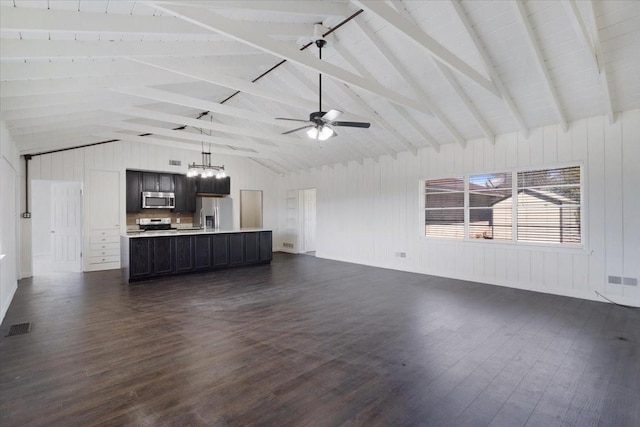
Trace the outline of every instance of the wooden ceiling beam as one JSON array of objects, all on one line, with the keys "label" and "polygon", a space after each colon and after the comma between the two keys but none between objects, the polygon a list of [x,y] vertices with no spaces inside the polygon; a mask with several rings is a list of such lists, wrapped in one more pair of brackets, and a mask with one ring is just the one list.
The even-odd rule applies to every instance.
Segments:
[{"label": "wooden ceiling beam", "polygon": [[[117,33],[140,35],[146,34],[167,35],[212,34],[206,29],[183,20],[177,20],[170,16],[160,16],[106,13],[86,12],[71,10],[56,10],[52,9],[0,6],[0,27],[6,31],[55,33],[55,32],[112,34]],[[258,33],[292,39],[313,34],[313,24],[292,24],[254,22],[250,24]]]},{"label": "wooden ceiling beam", "polygon": [[315,102],[298,97],[288,96],[277,90],[267,88],[262,85],[216,71],[208,67],[192,64],[186,65],[178,60],[155,60],[146,59],[144,60],[132,58],[131,60],[136,62],[167,71],[174,74],[209,83],[233,89],[256,96],[261,97],[285,104],[297,107],[302,108],[306,111],[314,111],[317,106]]},{"label": "wooden ceiling beam", "polygon": [[237,119],[246,120],[248,116],[255,122],[259,122],[270,125],[283,127],[283,123],[274,119],[271,115],[259,112],[231,106],[226,104],[222,104],[159,89],[140,86],[142,87],[126,87],[111,90],[116,92],[155,101],[183,106],[208,111],[212,113],[225,115]]},{"label": "wooden ceiling beam", "polygon": [[281,58],[318,72],[349,85],[371,93],[412,109],[423,111],[423,106],[414,100],[398,94],[394,91],[383,86],[376,82],[372,82],[355,74],[317,58],[311,57],[298,49],[292,48],[259,32],[249,23],[243,23],[225,18],[218,14],[205,10],[194,10],[190,8],[175,6],[168,7],[155,4],[155,6],[164,12],[173,15],[191,23],[224,35],[270,53]]},{"label": "wooden ceiling beam", "polygon": [[605,103],[605,108],[611,124],[615,123],[615,116],[610,91],[609,82],[607,76],[606,63],[601,52],[600,42],[595,15],[593,9],[594,5],[591,1],[585,6],[587,10],[587,15],[590,22],[589,28],[584,21],[577,7],[575,0],[566,0],[561,2],[565,9],[579,41],[583,46],[589,55],[594,70],[598,75]]},{"label": "wooden ceiling beam", "polygon": [[472,67],[455,55],[445,47],[416,26],[409,22],[389,6],[382,1],[372,0],[365,1],[359,0],[350,0],[356,5],[380,18],[407,38],[434,58],[472,81],[496,96],[500,96],[492,82],[483,76]]},{"label": "wooden ceiling beam", "polygon": [[[457,97],[463,104],[481,130],[484,134],[486,138],[495,144],[495,134],[478,111],[451,72],[449,68],[444,65],[440,62],[431,57],[434,66],[438,69],[442,76],[447,82]],[[395,0],[394,5],[398,11],[403,16],[414,25],[419,28],[414,18],[402,4],[400,0]],[[359,25],[367,34],[378,45],[383,45],[382,41],[364,24]],[[426,96],[423,91],[423,96]]]},{"label": "wooden ceiling beam", "polygon": [[472,26],[462,5],[458,0],[449,0],[459,19],[462,23],[468,35],[475,47],[483,63],[485,70],[498,90],[502,99],[524,136],[528,135],[529,130],[519,110],[515,104],[510,94],[492,65],[491,60],[487,52]]},{"label": "wooden ceiling beam", "polygon": [[[366,24],[361,22],[356,19],[356,23],[358,27],[369,41],[378,51],[386,61],[406,83],[413,92],[419,99],[419,100],[430,112],[445,128],[454,139],[457,142],[463,147],[466,143],[465,139],[455,127],[451,123],[442,112],[429,98],[425,92],[408,70],[385,43],[375,34],[370,29]],[[359,72],[366,72],[372,78],[374,78],[367,70],[363,69]],[[438,145],[438,141],[433,141]]]},{"label": "wooden ceiling beam", "polygon": [[73,40],[13,39],[3,38],[0,41],[0,48],[3,60],[30,60],[92,58],[90,59],[133,57],[182,57],[215,56],[264,55],[264,53],[247,45],[232,41],[187,41],[183,42],[169,41],[111,41],[107,40],[95,41]]},{"label": "wooden ceiling beam", "polygon": [[544,85],[552,101],[553,106],[555,110],[560,124],[565,133],[568,128],[568,123],[561,105],[558,94],[547,69],[545,63],[539,44],[529,21],[528,16],[523,3],[519,0],[512,1],[518,19],[524,32],[525,39],[534,57],[534,63],[542,77]]},{"label": "wooden ceiling beam", "polygon": [[297,138],[292,137],[262,130],[255,130],[248,127],[235,126],[214,122],[207,119],[196,119],[175,114],[165,113],[137,107],[127,107],[125,108],[112,108],[106,110],[135,117],[148,119],[180,125],[184,125],[232,135],[240,135],[274,142],[278,146],[294,144],[298,142]]},{"label": "wooden ceiling beam", "polygon": [[351,15],[354,11],[349,8],[346,3],[308,1],[310,0],[282,1],[265,0],[241,1],[229,1],[217,0],[213,1],[173,0],[156,0],[154,3],[172,5],[187,5],[191,7],[198,7],[212,9],[251,10],[255,11],[281,13],[298,15],[329,16],[345,17]]},{"label": "wooden ceiling beam", "polygon": [[132,85],[134,86],[174,84],[188,83],[194,81],[181,75],[166,73],[150,73],[146,74],[136,74],[125,77],[118,75],[93,77],[87,76],[68,78],[51,79],[29,80],[15,80],[2,83],[2,97],[22,97],[36,95],[58,94],[63,97],[70,92],[86,91],[117,88]]}]

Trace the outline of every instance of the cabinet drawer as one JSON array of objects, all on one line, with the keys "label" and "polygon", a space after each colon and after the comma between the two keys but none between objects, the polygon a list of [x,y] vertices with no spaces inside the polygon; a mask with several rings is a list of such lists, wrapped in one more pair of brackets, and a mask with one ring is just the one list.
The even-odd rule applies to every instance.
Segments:
[{"label": "cabinet drawer", "polygon": [[89,259],[89,263],[92,264],[96,264],[114,262],[119,262],[120,260],[120,256],[118,255],[109,255],[107,256],[91,256]]},{"label": "cabinet drawer", "polygon": [[101,236],[90,236],[90,242],[92,245],[95,244],[102,244],[113,243],[118,244],[119,242],[119,236],[117,235],[103,235]]},{"label": "cabinet drawer", "polygon": [[96,251],[111,250],[113,249],[119,251],[120,249],[120,242],[116,243],[112,242],[108,243],[106,242],[102,242],[104,243],[92,243],[90,246],[90,251]]},{"label": "cabinet drawer", "polygon": [[121,250],[117,249],[100,249],[96,250],[92,249],[90,252],[89,256],[92,257],[99,257],[119,255]]},{"label": "cabinet drawer", "polygon": [[92,236],[118,236],[120,233],[119,227],[113,227],[115,228],[101,229],[93,229],[89,231],[91,237]]}]

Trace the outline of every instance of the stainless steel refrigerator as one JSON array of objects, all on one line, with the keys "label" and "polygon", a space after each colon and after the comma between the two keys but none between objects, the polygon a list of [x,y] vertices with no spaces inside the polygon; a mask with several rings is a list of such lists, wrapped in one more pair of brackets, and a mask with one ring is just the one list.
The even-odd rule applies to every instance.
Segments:
[{"label": "stainless steel refrigerator", "polygon": [[233,229],[233,200],[228,197],[196,197],[196,209],[194,217],[194,226],[203,228],[209,230],[229,230]]}]

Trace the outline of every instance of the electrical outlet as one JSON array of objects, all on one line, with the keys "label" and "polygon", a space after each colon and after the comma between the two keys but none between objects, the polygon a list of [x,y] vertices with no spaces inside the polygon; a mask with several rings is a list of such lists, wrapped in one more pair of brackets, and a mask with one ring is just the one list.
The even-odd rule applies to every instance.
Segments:
[{"label": "electrical outlet", "polygon": [[406,252],[395,252],[395,256],[397,257],[406,258]]}]

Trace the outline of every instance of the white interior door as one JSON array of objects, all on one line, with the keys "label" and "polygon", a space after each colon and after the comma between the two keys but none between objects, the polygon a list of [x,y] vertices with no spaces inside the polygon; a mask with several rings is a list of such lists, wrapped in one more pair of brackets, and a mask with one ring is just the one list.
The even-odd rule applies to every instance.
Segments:
[{"label": "white interior door", "polygon": [[81,184],[77,182],[51,182],[51,222],[52,226],[51,236],[52,270],[57,271],[82,271],[81,255],[82,247],[82,203]]},{"label": "white interior door", "polygon": [[316,188],[306,189],[302,190],[302,200],[303,202],[302,217],[303,252],[314,252],[316,249]]}]

